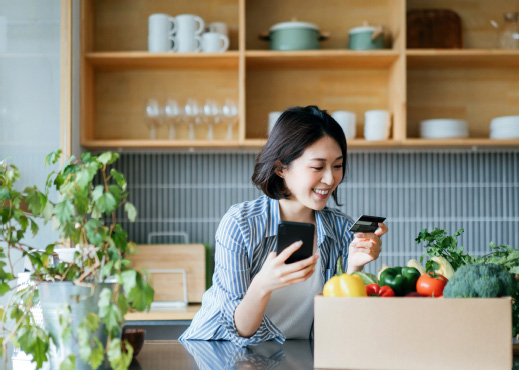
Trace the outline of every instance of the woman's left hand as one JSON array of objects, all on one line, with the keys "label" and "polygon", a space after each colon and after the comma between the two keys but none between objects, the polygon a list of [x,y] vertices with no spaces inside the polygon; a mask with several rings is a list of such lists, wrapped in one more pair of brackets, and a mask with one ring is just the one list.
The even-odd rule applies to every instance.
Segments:
[{"label": "woman's left hand", "polygon": [[382,242],[380,237],[388,232],[388,227],[383,223],[378,223],[379,228],[373,233],[357,233],[349,246],[348,255],[348,260],[347,273],[350,273],[362,270],[364,265],[377,259],[381,251]]}]

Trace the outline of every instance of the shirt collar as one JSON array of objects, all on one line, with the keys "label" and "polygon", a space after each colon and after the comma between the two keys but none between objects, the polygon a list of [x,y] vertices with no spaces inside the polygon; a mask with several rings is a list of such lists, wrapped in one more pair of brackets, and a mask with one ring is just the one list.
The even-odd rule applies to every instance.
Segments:
[{"label": "shirt collar", "polygon": [[332,226],[330,223],[330,218],[326,217],[324,211],[316,211],[315,214],[316,214],[317,236],[317,246],[321,245],[324,240],[324,238],[328,236],[334,240],[336,239],[333,230]]},{"label": "shirt collar", "polygon": [[269,216],[267,223],[266,237],[276,236],[279,222],[281,221],[280,217],[279,204],[278,200],[267,197],[268,201],[268,208]]},{"label": "shirt collar", "polygon": [[[266,237],[276,236],[277,234],[278,225],[281,220],[280,215],[279,204],[279,200],[274,199],[267,197],[269,204],[268,211],[270,215],[267,224]],[[335,235],[333,231],[332,225],[330,225],[330,221],[325,215],[322,211],[316,211],[317,241],[317,246],[321,245],[325,237],[327,236],[335,240]]]}]

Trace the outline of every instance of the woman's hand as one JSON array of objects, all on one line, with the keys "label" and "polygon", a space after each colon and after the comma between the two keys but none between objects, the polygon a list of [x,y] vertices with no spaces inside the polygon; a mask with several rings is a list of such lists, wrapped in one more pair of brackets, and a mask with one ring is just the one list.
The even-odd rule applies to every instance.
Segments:
[{"label": "woman's hand", "polygon": [[290,285],[305,281],[313,274],[319,255],[315,255],[303,260],[285,265],[285,261],[301,246],[303,242],[299,241],[292,244],[278,255],[274,252],[270,253],[260,271],[254,278],[252,284],[264,294],[269,294],[273,291]]},{"label": "woman's hand", "polygon": [[382,223],[378,223],[379,228],[373,233],[359,233],[355,234],[355,237],[349,246],[348,255],[348,260],[347,273],[350,273],[362,270],[364,265],[377,259],[381,251],[382,242],[379,237],[387,233],[388,227]]}]

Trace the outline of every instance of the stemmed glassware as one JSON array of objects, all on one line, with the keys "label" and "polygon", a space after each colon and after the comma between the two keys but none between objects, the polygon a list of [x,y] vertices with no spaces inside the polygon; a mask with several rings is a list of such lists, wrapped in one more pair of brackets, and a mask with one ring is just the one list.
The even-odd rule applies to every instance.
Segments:
[{"label": "stemmed glassware", "polygon": [[164,108],[165,114],[169,124],[169,139],[174,141],[175,137],[175,126],[182,122],[184,119],[184,112],[180,104],[174,99],[168,99]]},{"label": "stemmed glassware", "polygon": [[147,120],[146,121],[150,128],[150,140],[156,140],[157,136],[156,132],[156,128],[162,124],[162,114],[161,109],[158,103],[155,99],[149,99],[146,106],[146,112],[145,112]]},{"label": "stemmed glassware", "polygon": [[208,126],[207,140],[214,140],[214,125],[219,123],[221,118],[221,108],[215,100],[211,99],[206,99],[205,103],[203,107],[203,112],[204,120]]},{"label": "stemmed glassware", "polygon": [[196,99],[189,98],[186,102],[184,109],[184,116],[186,121],[189,125],[189,140],[195,140],[195,125],[197,125],[201,122],[200,117],[201,110],[198,103]]},{"label": "stemmed glassware", "polygon": [[228,126],[227,135],[226,140],[232,140],[233,136],[233,127],[238,121],[238,110],[237,105],[235,101],[231,99],[225,99],[225,102],[222,108],[222,114]]}]

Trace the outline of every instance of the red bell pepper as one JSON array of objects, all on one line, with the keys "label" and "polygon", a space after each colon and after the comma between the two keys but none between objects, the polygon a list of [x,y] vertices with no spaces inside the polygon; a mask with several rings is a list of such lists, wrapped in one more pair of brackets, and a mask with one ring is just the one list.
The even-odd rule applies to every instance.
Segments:
[{"label": "red bell pepper", "polygon": [[367,295],[370,296],[391,297],[395,297],[395,294],[392,288],[388,286],[384,286],[380,287],[379,285],[374,283],[375,284],[369,284],[365,286]]}]

